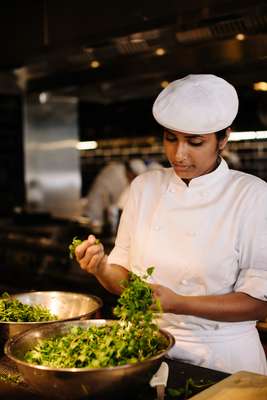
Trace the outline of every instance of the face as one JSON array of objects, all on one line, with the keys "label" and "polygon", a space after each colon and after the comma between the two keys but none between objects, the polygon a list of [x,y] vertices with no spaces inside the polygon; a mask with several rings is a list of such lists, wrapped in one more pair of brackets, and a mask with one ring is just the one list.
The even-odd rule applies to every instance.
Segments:
[{"label": "face", "polygon": [[189,180],[208,173],[216,168],[218,155],[221,150],[225,147],[228,137],[219,142],[218,141],[215,133],[200,135],[195,135],[183,133],[165,128],[164,133],[164,149],[167,157],[177,176],[178,176],[182,179]]}]

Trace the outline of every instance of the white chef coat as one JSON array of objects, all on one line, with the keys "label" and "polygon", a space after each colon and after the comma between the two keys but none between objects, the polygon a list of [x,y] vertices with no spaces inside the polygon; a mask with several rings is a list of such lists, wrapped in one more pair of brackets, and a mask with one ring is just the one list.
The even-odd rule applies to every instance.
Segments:
[{"label": "white chef coat", "polygon": [[116,204],[117,201],[123,190],[129,185],[126,172],[126,168],[124,164],[119,162],[111,162],[103,168],[97,176],[87,196],[87,203],[84,210],[83,214],[87,216],[91,219],[93,225],[98,223],[101,227],[104,223],[104,213],[110,205]]},{"label": "white chef coat", "polygon": [[[149,266],[156,266],[150,282],[163,285],[182,295],[218,295],[237,291],[246,293],[256,298],[267,300],[267,184],[259,178],[242,172],[229,169],[223,158],[217,169],[208,174],[192,179],[188,186],[177,176],[171,167],[144,173],[133,181],[127,203],[123,212],[114,249],[109,256],[109,262],[121,265],[139,275],[143,275]],[[213,321],[197,317],[165,313],[159,323],[175,336],[176,344],[171,352],[170,356],[211,368],[232,372],[243,369],[261,373],[267,373],[266,360],[255,326],[256,321],[230,322]]]}]

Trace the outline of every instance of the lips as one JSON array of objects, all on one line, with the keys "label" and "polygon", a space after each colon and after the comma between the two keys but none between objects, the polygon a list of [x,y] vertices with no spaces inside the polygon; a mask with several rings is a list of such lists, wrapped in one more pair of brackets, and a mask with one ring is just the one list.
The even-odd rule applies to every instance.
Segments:
[{"label": "lips", "polygon": [[190,167],[189,165],[179,164],[173,164],[173,167],[178,170],[186,170],[190,168]]}]

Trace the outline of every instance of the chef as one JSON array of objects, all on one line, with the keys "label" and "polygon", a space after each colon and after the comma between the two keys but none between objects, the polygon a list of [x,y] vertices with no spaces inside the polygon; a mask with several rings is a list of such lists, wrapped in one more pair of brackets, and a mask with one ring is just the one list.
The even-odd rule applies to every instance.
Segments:
[{"label": "chef", "polygon": [[153,116],[163,128],[163,138],[164,150],[171,167],[143,173],[132,182],[129,197],[122,215],[115,246],[109,256],[105,255],[102,244],[95,244],[95,237],[91,234],[76,250],[76,255],[81,268],[94,275],[107,290],[117,294],[121,292],[120,281],[127,278],[129,269],[141,277],[150,265],[155,267],[151,280],[154,296],[160,299],[164,312],[159,324],[174,335],[176,343],[168,356],[197,365],[231,373],[241,370],[267,374],[266,359],[255,325],[256,321],[267,317],[267,184],[257,177],[230,169],[221,154],[226,145],[232,123],[238,111],[238,98],[235,88],[222,78],[212,75],[204,74],[187,76],[173,82],[159,94],[153,106]]},{"label": "chef", "polygon": [[89,217],[91,223],[91,227],[94,233],[101,233],[105,223],[110,223],[112,230],[117,226],[117,203],[123,191],[127,189],[133,179],[141,173],[146,172],[146,165],[142,159],[134,158],[126,162],[116,161],[112,161],[103,167],[95,179],[85,199],[83,199],[84,206],[83,215]]}]

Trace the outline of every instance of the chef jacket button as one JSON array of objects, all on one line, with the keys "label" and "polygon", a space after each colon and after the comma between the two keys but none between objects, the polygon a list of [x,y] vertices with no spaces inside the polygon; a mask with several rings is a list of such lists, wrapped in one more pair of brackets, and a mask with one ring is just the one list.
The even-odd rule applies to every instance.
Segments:
[{"label": "chef jacket button", "polygon": [[194,232],[186,232],[186,235],[192,237],[196,236],[196,233]]},{"label": "chef jacket button", "polygon": [[184,279],[180,282],[184,285],[187,285],[188,283],[189,282],[185,279]]},{"label": "chef jacket button", "polygon": [[169,191],[170,193],[174,193],[176,191],[172,188],[170,188]]},{"label": "chef jacket button", "polygon": [[160,226],[156,225],[158,226],[154,226],[154,230],[159,231],[160,230]]},{"label": "chef jacket button", "polygon": [[180,322],[179,325],[181,326],[185,326],[185,323],[184,322]]}]

